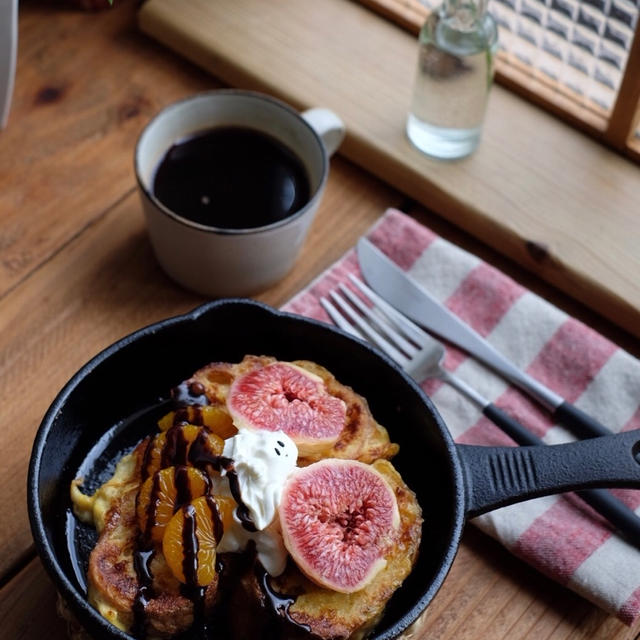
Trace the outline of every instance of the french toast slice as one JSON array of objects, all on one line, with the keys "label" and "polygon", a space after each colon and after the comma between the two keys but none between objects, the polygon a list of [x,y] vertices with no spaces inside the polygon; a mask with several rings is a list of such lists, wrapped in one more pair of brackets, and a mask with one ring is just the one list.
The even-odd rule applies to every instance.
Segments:
[{"label": "french toast slice", "polygon": [[[305,466],[324,458],[338,458],[358,460],[367,464],[379,459],[389,459],[397,453],[398,445],[391,443],[386,429],[373,418],[366,400],[351,388],[342,384],[325,368],[315,363],[303,359],[291,362],[321,378],[329,394],[342,400],[346,406],[346,417],[344,426],[337,440],[331,445],[319,451],[299,457],[298,466]],[[218,362],[212,363],[200,369],[181,385],[182,388],[191,388],[202,389],[209,403],[226,412],[226,401],[231,385],[236,378],[258,368],[264,367],[277,361],[274,357],[248,355],[238,364]]]},{"label": "french toast slice", "polygon": [[264,628],[274,601],[279,607],[280,624],[284,629],[279,637],[295,640],[312,637],[327,640],[362,640],[380,620],[387,602],[411,571],[416,561],[421,536],[422,512],[414,493],[409,489],[391,463],[385,460],[378,460],[371,465],[385,477],[395,494],[400,514],[400,525],[395,542],[385,554],[386,566],[362,589],[353,593],[341,593],[320,587],[304,576],[291,561],[282,575],[275,578],[267,578],[271,593],[266,592],[263,582],[265,578],[257,571],[247,571],[240,582],[240,593],[235,595],[235,601],[252,605],[252,611],[235,622],[233,640],[249,637],[260,638],[260,629]]},{"label": "french toast slice", "polygon": [[[92,497],[80,495],[78,489],[72,491],[76,513],[85,521],[92,519],[99,533],[99,538],[89,557],[88,580],[88,597],[90,602],[104,617],[121,630],[131,631],[135,621],[135,600],[140,586],[134,563],[134,554],[138,543],[139,529],[136,516],[136,498],[141,482],[141,463],[148,442],[145,438],[134,451],[119,462],[113,477],[108,481]],[[145,638],[170,638],[190,628],[194,620],[194,601],[181,593],[181,585],[169,569],[162,553],[155,552],[149,566],[152,577],[152,597],[148,598],[142,618]],[[216,601],[217,579],[205,589],[204,602],[205,611],[211,610]]]}]

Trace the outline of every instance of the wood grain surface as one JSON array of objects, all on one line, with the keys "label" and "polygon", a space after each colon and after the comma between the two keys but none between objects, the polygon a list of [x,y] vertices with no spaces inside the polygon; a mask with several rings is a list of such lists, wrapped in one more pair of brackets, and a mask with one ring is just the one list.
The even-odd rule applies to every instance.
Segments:
[{"label": "wood grain surface", "polygon": [[[66,624],[57,616],[55,590],[34,552],[26,506],[26,473],[31,444],[41,418],[61,387],[83,363],[115,340],[151,322],[189,310],[204,300],[174,285],[158,268],[146,235],[131,163],[137,133],[158,108],[177,98],[220,83],[152,42],[135,30],[135,3],[124,2],[111,11],[93,14],[72,12],[49,3],[26,2],[20,6],[20,45],[16,95],[7,129],[0,133],[0,450],[3,456],[0,483],[0,640],[62,640],[68,637]],[[409,639],[526,638],[632,640],[640,629],[630,629],[572,593],[529,568],[484,535],[469,526],[449,578]],[[257,298],[275,306],[282,304],[345,252],[388,206],[398,206],[445,237],[474,252],[638,355],[636,339],[470,236],[343,158],[334,158],[325,197],[297,266],[283,281]]]},{"label": "wood grain surface", "polygon": [[418,49],[415,37],[358,4],[344,0],[282,0],[266,3],[259,0],[190,0],[149,0],[140,11],[141,28],[234,86],[246,86],[269,91],[300,107],[330,106],[346,121],[348,134],[341,153],[560,288],[640,337],[640,282],[635,275],[640,271],[640,224],[637,216],[640,199],[640,168],[497,85],[492,89],[481,147],[471,157],[455,162],[442,162],[424,156],[411,146],[404,133]]}]

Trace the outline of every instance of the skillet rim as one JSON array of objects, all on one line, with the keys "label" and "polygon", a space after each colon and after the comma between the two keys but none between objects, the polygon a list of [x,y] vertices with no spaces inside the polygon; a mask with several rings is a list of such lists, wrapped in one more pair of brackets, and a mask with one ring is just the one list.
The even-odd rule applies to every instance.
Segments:
[{"label": "skillet rim", "polygon": [[[452,475],[454,502],[452,506],[452,526],[446,551],[442,557],[437,571],[418,599],[411,604],[405,614],[392,621],[386,629],[369,636],[368,640],[391,640],[401,634],[422,614],[441,586],[451,567],[459,546],[466,519],[465,499],[466,489],[463,468],[453,439],[434,404],[416,383],[394,361],[370,344],[326,323],[294,313],[283,311],[249,298],[223,298],[202,304],[188,312],[149,324],[121,338],[105,348],[85,363],[69,380],[57,394],[45,414],[37,430],[30,456],[27,481],[27,501],[29,521],[37,553],[56,588],[84,628],[92,633],[99,630],[100,636],[110,640],[134,640],[132,636],[118,629],[99,614],[71,581],[58,560],[58,555],[47,536],[39,498],[40,474],[49,434],[68,399],[81,382],[90,375],[100,364],[131,343],[176,325],[197,322],[201,317],[210,315],[225,307],[253,307],[273,316],[311,326],[313,330],[333,333],[367,351],[395,372],[418,396],[431,415],[445,447]],[[420,552],[424,543],[421,539]]]}]

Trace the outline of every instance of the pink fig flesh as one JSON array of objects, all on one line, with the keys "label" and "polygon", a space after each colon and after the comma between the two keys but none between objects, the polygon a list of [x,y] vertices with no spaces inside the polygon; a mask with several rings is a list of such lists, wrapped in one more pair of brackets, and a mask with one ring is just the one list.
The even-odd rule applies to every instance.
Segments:
[{"label": "pink fig flesh", "polygon": [[290,363],[277,362],[248,372],[235,380],[230,389],[227,400],[227,405],[236,427],[241,428],[245,427],[273,431],[282,430],[295,441],[301,455],[334,444],[345,425],[346,415],[346,405],[342,400],[329,394],[321,378]]},{"label": "pink fig flesh", "polygon": [[400,521],[397,503],[394,492],[380,473],[368,465],[357,461],[326,459],[298,470],[290,476],[285,485],[279,510],[283,539],[287,549],[301,571],[314,582],[325,588],[345,593],[355,592],[367,585],[386,564],[385,555],[393,541]]}]

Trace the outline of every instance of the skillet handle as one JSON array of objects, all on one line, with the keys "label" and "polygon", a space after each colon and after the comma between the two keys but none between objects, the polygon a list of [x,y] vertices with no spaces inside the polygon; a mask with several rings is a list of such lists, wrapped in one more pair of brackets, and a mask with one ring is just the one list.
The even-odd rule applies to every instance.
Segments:
[{"label": "skillet handle", "polygon": [[[608,520],[617,529],[618,533],[625,535],[628,540],[640,548],[640,517],[629,507],[605,489],[586,489],[578,492],[580,498]],[[544,441],[536,436],[494,404],[490,403],[482,409],[482,412],[520,445],[545,445]]]},{"label": "skillet handle", "polygon": [[467,517],[473,517],[503,506],[545,495],[595,487],[617,487],[640,488],[640,429],[628,432],[559,445],[514,447],[492,447],[465,445],[456,445],[465,478],[466,509]]}]

